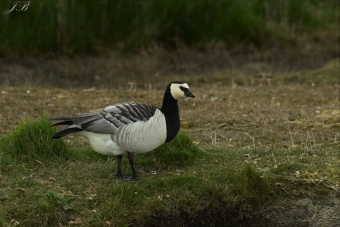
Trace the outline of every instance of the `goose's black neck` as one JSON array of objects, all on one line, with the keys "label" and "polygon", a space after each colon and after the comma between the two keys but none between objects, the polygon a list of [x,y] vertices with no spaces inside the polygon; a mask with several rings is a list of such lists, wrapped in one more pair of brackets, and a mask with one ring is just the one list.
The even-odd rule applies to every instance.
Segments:
[{"label": "goose's black neck", "polygon": [[162,105],[161,110],[165,116],[166,123],[167,135],[166,142],[168,142],[172,140],[178,134],[180,127],[179,109],[178,108],[177,100],[173,98],[170,92],[170,91],[169,87],[165,92]]}]

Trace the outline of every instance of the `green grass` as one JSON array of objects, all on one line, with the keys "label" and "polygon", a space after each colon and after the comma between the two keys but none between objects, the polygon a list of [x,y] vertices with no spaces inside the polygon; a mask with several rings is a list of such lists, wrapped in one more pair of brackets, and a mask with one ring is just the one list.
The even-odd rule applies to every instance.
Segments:
[{"label": "green grass", "polygon": [[[159,220],[170,226],[179,226],[185,223],[205,223],[213,225],[220,223],[242,223],[241,215],[247,216],[247,207],[260,207],[279,196],[277,182],[293,182],[292,190],[286,185],[284,191],[294,190],[295,194],[309,193],[311,189],[315,192],[325,188],[319,178],[326,177],[331,182],[336,181],[339,171],[336,167],[337,146],[326,146],[313,151],[312,155],[304,155],[303,147],[285,148],[237,148],[211,147],[204,150],[196,146],[186,132],[181,132],[174,140],[147,154],[136,155],[136,165],[141,177],[140,181],[120,181],[113,175],[116,165],[113,158],[98,155],[85,144],[77,141],[63,142],[67,138],[60,140],[50,140],[55,129],[43,118],[35,120],[29,119],[23,121],[14,131],[0,140],[0,157],[9,156],[12,162],[6,164],[12,166],[11,171],[1,168],[0,175],[2,184],[0,198],[0,226],[7,226],[17,222],[22,226],[49,226],[68,225],[101,226],[105,225],[126,226],[150,226],[159,224]],[[314,174],[322,168],[327,168],[328,175]],[[43,165],[35,160],[44,161]],[[157,174],[150,174],[153,170]],[[56,145],[50,145],[54,141]]]},{"label": "green grass", "polygon": [[[139,221],[144,226],[155,222],[155,218],[162,218],[174,224],[181,224],[183,217],[194,217],[200,212],[208,212],[213,216],[222,204],[231,209],[235,204],[245,200],[256,202],[262,202],[269,198],[273,190],[272,185],[267,179],[262,178],[260,173],[248,165],[233,167],[215,167],[214,157],[213,153],[207,153],[195,145],[186,132],[180,132],[174,140],[158,148],[148,154],[135,156],[138,169],[149,170],[157,170],[157,174],[142,173],[142,179],[138,181],[126,182],[116,180],[112,171],[112,158],[108,158],[89,150],[88,146],[77,142],[71,143],[67,146],[63,140],[54,140],[50,139],[55,130],[43,117],[37,120],[26,119],[18,126],[16,130],[1,139],[0,146],[1,170],[5,177],[4,184],[15,190],[6,191],[1,199],[5,200],[1,204],[0,223],[3,227],[10,222],[17,221],[23,226],[36,226],[65,224],[76,220],[75,216],[85,214],[87,223],[95,226],[102,225],[104,220],[114,223],[119,226],[129,225]],[[11,204],[12,199],[31,205],[17,207],[16,203]],[[6,171],[6,166],[12,166],[11,171]],[[8,207],[1,206],[9,202]],[[59,186],[54,187],[56,181]],[[170,221],[177,217],[177,221]]]},{"label": "green grass", "polygon": [[0,211],[0,227],[4,227],[8,226],[6,223],[4,212],[1,208]]},{"label": "green grass", "polygon": [[52,135],[55,133],[55,129],[51,127],[50,123],[46,121],[46,117],[42,117],[40,120],[26,119],[11,133],[0,139],[0,162],[1,168],[5,168],[5,167],[13,162],[20,161],[29,162],[40,161],[44,161],[52,159],[56,159],[59,160],[67,156],[67,147],[63,140],[56,140],[52,139]]},{"label": "green grass", "polygon": [[[48,1],[38,0],[31,3],[26,11],[14,11],[6,15],[2,15],[0,21],[1,26],[0,35],[0,53],[4,54],[9,53],[33,54],[51,52],[68,54],[81,53],[95,53],[106,48],[112,48],[120,50],[131,50],[158,45],[172,48],[182,43],[192,46],[213,42],[220,42],[225,43],[229,46],[236,43],[264,45],[270,40],[276,43],[287,40],[294,40],[291,34],[299,34],[321,30],[336,30],[339,17],[339,2],[332,0],[317,1],[313,0],[288,0],[284,1],[260,0],[219,0],[215,1],[197,0],[186,1],[176,0],[171,1],[163,0],[149,0],[141,2],[130,0],[104,1],[97,1],[85,0],[80,2],[67,0],[63,1],[52,0]],[[11,8],[13,0],[0,1],[0,9],[4,11]]]}]

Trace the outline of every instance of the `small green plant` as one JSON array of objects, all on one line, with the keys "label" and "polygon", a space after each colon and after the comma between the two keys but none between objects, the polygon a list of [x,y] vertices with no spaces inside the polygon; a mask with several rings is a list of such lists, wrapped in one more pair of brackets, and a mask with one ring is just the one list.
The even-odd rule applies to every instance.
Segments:
[{"label": "small green plant", "polygon": [[44,194],[43,198],[40,199],[38,203],[38,207],[41,211],[48,212],[56,212],[60,210],[60,208],[63,208],[63,210],[71,210],[74,208],[73,207],[70,203],[70,198],[63,195],[59,195],[52,192],[49,192]]},{"label": "small green plant", "polygon": [[148,165],[156,162],[157,164],[169,166],[174,166],[178,167],[187,165],[191,163],[195,160],[205,155],[204,151],[197,147],[189,137],[188,133],[184,132],[180,132],[175,138],[174,140],[159,147],[153,151],[146,154],[138,156],[141,160],[137,162],[148,164]]},{"label": "small green plant", "polygon": [[45,120],[45,116],[37,120],[30,119],[26,119],[11,133],[0,139],[0,163],[2,168],[7,165],[14,161],[28,161],[37,160],[39,161],[51,159],[53,158],[60,159],[66,156],[68,151],[65,142],[61,140],[56,140],[52,139],[52,135],[56,132],[54,128],[50,127],[50,123]]}]

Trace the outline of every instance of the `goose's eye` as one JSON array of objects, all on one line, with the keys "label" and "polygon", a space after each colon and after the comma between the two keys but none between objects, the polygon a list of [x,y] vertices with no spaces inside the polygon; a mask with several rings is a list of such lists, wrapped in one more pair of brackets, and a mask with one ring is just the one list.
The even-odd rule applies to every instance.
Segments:
[{"label": "goose's eye", "polygon": [[189,90],[189,89],[182,86],[178,87],[181,88],[179,89],[185,93]]}]

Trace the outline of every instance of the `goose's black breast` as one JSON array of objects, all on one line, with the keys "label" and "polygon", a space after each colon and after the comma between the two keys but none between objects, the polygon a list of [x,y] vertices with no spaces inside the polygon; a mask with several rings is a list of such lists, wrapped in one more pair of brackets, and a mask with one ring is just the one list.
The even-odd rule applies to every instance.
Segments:
[{"label": "goose's black breast", "polygon": [[180,120],[178,112],[176,113],[178,114],[172,113],[174,114],[165,114],[166,124],[167,133],[166,142],[168,142],[175,138],[179,131],[180,127]]}]

